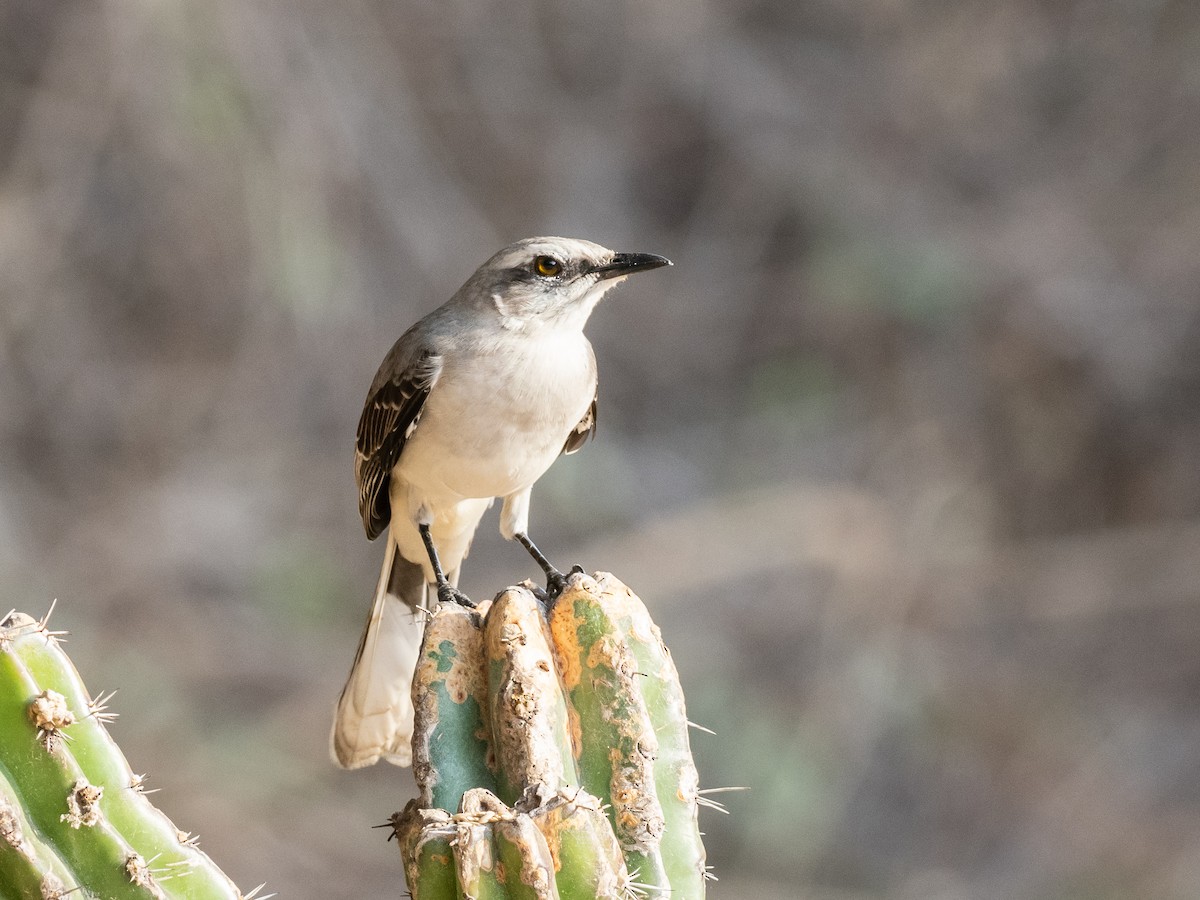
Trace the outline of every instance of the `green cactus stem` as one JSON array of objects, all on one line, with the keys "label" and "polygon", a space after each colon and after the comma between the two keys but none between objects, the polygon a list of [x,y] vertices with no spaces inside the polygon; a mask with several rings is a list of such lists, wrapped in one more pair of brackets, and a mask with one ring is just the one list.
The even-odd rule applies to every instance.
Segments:
[{"label": "green cactus stem", "polygon": [[10,789],[6,781],[0,784],[0,895],[5,897],[34,898],[65,896],[68,884],[74,882],[71,874],[47,845],[40,838],[25,816],[17,798]]},{"label": "green cactus stem", "polygon": [[414,678],[413,695],[414,709],[413,768],[422,807],[458,810],[465,791],[482,786],[495,792],[494,759],[487,717],[487,682],[482,664],[484,639],[479,613],[456,603],[438,603],[426,622],[420,656]]},{"label": "green cactus stem", "polygon": [[665,821],[655,785],[653,766],[658,753],[658,740],[642,692],[637,662],[627,641],[629,612],[623,606],[597,602],[598,585],[594,580],[575,574],[553,608],[551,622],[564,685],[569,700],[583,785],[608,805],[613,829],[626,857],[627,865],[649,897],[668,897],[671,887],[659,849]]},{"label": "green cactus stem", "polygon": [[[636,703],[647,712],[650,734],[640,736],[634,757],[650,756],[654,790],[663,827],[658,837],[658,857],[663,863],[673,896],[702,896],[706,878],[705,855],[698,824],[699,780],[690,749],[689,728],[682,688],[674,662],[644,604],[628,587],[609,573],[597,573],[593,579],[583,575],[574,575],[554,611],[570,622],[575,616],[567,612],[570,607],[584,620],[596,622],[602,617],[616,626],[620,648],[610,653],[624,667],[632,663],[634,678],[622,674],[621,684],[632,692],[623,702]],[[619,808],[615,796],[613,802],[614,819]],[[648,884],[645,874],[637,880]]]},{"label": "green cactus stem", "polygon": [[[474,612],[458,609],[438,610],[430,620],[415,685],[414,760],[430,760],[434,774],[417,771],[422,796],[394,818],[410,892],[419,900],[457,900],[461,898],[562,898],[566,900],[626,900],[649,897],[701,900],[705,894],[704,851],[697,826],[698,794],[682,691],[671,658],[641,601],[613,576],[573,574],[549,613],[528,587],[509,588],[496,597],[480,623]],[[486,699],[473,705],[467,699],[479,697],[480,680],[486,680]],[[448,804],[439,810],[425,805],[436,797]]]},{"label": "green cactus stem", "polygon": [[393,816],[392,825],[399,844],[405,867],[405,877],[413,900],[454,900],[459,897],[454,844],[458,835],[450,814],[440,809],[422,809],[419,801],[414,799],[407,806],[404,811]]},{"label": "green cactus stem", "polygon": [[[17,612],[0,621],[0,812],[0,878],[14,883],[12,896],[40,898],[67,896],[118,898],[241,898],[236,886],[149,801],[114,741],[103,726],[103,706],[91,699],[73,665],[45,624]],[[33,894],[30,873],[21,874],[29,866],[36,867],[43,887]]]},{"label": "green cactus stem", "polygon": [[508,896],[514,900],[559,900],[560,896],[555,876],[554,862],[543,835],[529,815],[519,812],[503,817],[493,826],[495,847],[505,876],[503,880]]},{"label": "green cactus stem", "polygon": [[467,791],[460,812],[452,816],[441,810],[421,809],[415,800],[392,820],[400,843],[408,886],[415,900],[454,900],[460,898],[491,900],[629,900],[634,894],[612,831],[595,798],[577,790],[575,798],[555,797],[551,802],[528,813],[508,806],[487,789]]},{"label": "green cactus stem", "polygon": [[598,799],[581,789],[568,794],[564,792],[530,813],[530,817],[544,836],[554,862],[557,888],[563,898],[595,898],[599,900],[624,900],[631,896],[629,875],[621,849]]}]

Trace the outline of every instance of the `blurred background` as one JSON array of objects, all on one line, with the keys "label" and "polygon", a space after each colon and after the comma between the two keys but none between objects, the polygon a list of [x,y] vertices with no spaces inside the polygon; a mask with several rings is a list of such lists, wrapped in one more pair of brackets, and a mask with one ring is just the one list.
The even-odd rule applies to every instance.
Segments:
[{"label": "blurred background", "polygon": [[[0,5],[0,581],[4,606],[53,615],[93,692],[117,688],[115,735],[162,805],[246,890],[262,881],[285,897],[398,897],[403,891],[398,851],[374,830],[414,792],[407,770],[335,771],[327,761],[327,729],[374,587],[383,546],[363,539],[352,473],[352,437],[368,383],[391,342],[505,242],[533,234],[563,234],[671,257],[676,264],[610,294],[588,328],[601,366],[600,434],[581,454],[559,462],[533,495],[533,535],[554,560],[614,571],[648,602],[674,651],[694,719],[717,732],[692,739],[704,784],[749,786],[702,819],[719,899],[1196,898],[1200,890],[1200,5],[1184,0],[785,0],[240,2],[236,0],[7,0]],[[465,568],[464,588],[479,596],[536,573],[522,550],[500,540],[493,511]]]}]

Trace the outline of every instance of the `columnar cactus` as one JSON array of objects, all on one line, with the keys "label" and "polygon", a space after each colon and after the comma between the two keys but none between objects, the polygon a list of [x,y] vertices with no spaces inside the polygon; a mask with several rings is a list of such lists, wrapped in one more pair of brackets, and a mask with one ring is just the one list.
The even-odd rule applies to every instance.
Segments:
[{"label": "columnar cactus", "polygon": [[[703,899],[706,873],[697,822],[699,796],[678,674],[641,600],[611,575],[575,573],[549,611],[528,587],[510,588],[476,611],[441,603],[429,618],[414,684],[414,770],[421,795],[393,818],[410,891],[416,900],[513,898],[577,900],[625,900],[634,897]],[[0,621],[0,896],[34,900],[80,898],[187,898],[191,900],[248,900],[211,860],[153,806],[105,727],[104,699],[92,699],[46,622],[13,612]]]},{"label": "columnar cactus", "polygon": [[510,588],[476,611],[441,603],[429,616],[413,691],[415,710],[414,765],[420,796],[394,817],[410,892],[418,900],[449,898],[593,898],[666,897],[698,900],[704,896],[706,872],[697,822],[698,780],[690,753],[685,709],[678,676],[658,630],[640,600],[612,575],[575,573],[548,612],[529,588]]},{"label": "columnar cactus", "polygon": [[44,623],[17,612],[0,620],[0,896],[48,900],[60,898],[189,898],[193,900],[233,900],[244,896],[201,850],[150,802],[122,754],[104,726],[103,700],[92,700],[73,665]]}]

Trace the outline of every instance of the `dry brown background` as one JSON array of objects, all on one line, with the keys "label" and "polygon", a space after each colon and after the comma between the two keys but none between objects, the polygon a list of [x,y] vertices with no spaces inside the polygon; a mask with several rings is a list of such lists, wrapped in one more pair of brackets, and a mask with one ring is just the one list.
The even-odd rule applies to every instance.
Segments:
[{"label": "dry brown background", "polygon": [[[693,741],[704,782],[752,788],[703,820],[719,899],[1197,898],[1200,887],[1200,5],[1188,0],[647,0],[446,0],[297,0],[9,0],[0,4],[0,580],[4,606],[54,614],[93,690],[118,688],[116,735],[163,805],[246,888],[263,881],[286,898],[397,897],[402,891],[397,853],[373,830],[413,792],[407,773],[388,767],[342,774],[325,761],[329,712],[353,652],[382,549],[363,540],[352,482],[351,440],[366,386],[390,342],[506,241],[555,232],[670,256],[677,266],[636,280],[606,299],[589,327],[602,371],[599,440],[554,468],[534,495],[534,535],[555,559],[618,572],[653,608],[681,667],[693,718],[718,732]],[[492,513],[466,569],[465,588],[481,595],[533,573],[522,551],[498,538]]]}]

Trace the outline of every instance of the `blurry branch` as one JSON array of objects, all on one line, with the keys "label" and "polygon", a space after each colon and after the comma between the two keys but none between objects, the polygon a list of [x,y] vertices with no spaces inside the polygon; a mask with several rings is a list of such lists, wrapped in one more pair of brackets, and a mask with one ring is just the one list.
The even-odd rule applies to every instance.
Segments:
[{"label": "blurry branch", "polygon": [[[1133,528],[1106,530],[997,547],[991,544],[956,549],[951,543],[909,548],[904,541],[906,525],[881,497],[850,486],[794,483],[704,502],[583,548],[580,559],[620,559],[629,578],[657,595],[660,603],[687,603],[691,592],[720,589],[765,574],[784,579],[815,568],[829,573],[837,584],[853,586],[853,593],[874,595],[882,605],[918,603],[924,608],[934,607],[937,622],[967,626],[1002,619],[1054,620],[1194,603],[1200,584],[1200,522],[1170,522]],[[799,595],[797,605],[813,600]]]},{"label": "blurry branch", "polygon": [[820,565],[832,568],[848,578],[861,578],[867,570],[887,571],[897,566],[894,549],[885,549],[890,540],[888,517],[879,498],[852,487],[791,484],[703,502],[595,543],[581,551],[581,559],[620,559],[632,582],[643,583],[663,601],[682,601],[689,591],[710,588],[768,572],[786,573],[804,566]]}]

